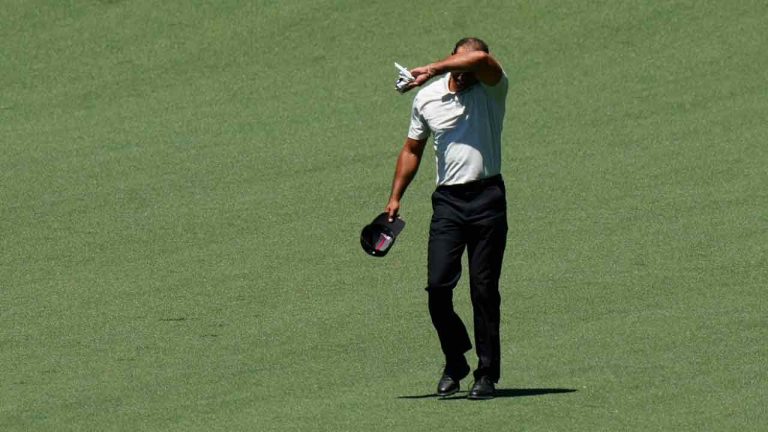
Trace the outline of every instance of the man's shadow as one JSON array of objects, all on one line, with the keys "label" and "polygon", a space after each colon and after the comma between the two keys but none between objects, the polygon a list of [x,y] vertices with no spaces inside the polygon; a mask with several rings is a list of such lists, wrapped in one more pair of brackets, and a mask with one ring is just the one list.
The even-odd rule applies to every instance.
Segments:
[{"label": "man's shadow", "polygon": [[[517,389],[502,389],[504,388],[495,390],[495,398],[509,398],[544,395],[549,394],[571,393],[578,391],[574,389],[562,388],[539,388]],[[463,391],[449,397],[444,397],[440,398],[436,393],[420,395],[403,396],[399,396],[398,399],[419,399],[436,398],[440,400],[465,400],[467,391]]]}]

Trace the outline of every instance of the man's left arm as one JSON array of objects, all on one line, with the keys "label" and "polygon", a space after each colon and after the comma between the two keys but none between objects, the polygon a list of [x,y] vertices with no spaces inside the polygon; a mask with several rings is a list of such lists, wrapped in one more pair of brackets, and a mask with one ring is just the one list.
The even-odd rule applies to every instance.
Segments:
[{"label": "man's left arm", "polygon": [[448,72],[472,72],[480,82],[489,86],[494,86],[499,83],[503,76],[503,71],[501,66],[495,58],[488,53],[481,51],[464,51],[450,56],[440,61],[424,66],[415,68],[410,71],[416,80],[412,83],[412,87],[421,86],[433,77]]}]

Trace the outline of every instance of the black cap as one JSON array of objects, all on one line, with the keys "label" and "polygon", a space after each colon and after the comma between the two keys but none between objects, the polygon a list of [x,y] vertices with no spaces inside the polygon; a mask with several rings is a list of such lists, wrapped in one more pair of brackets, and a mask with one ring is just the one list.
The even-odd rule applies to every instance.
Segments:
[{"label": "black cap", "polygon": [[405,226],[405,222],[399,217],[395,218],[393,222],[389,222],[389,216],[386,211],[377,216],[372,223],[364,227],[362,230],[360,239],[363,250],[370,255],[378,257],[385,256],[394,243],[397,236]]}]

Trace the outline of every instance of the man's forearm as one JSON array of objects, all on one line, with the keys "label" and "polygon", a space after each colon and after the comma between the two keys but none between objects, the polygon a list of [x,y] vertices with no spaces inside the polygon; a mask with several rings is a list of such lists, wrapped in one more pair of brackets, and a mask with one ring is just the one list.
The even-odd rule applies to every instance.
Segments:
[{"label": "man's forearm", "polygon": [[503,74],[501,65],[489,54],[483,51],[463,51],[452,55],[442,60],[420,67],[415,68],[410,71],[415,78],[412,84],[411,88],[420,86],[424,84],[430,79],[435,76],[450,72],[458,72],[456,73],[468,72],[472,73],[482,82],[489,85],[495,85],[501,78]]},{"label": "man's forearm", "polygon": [[399,155],[397,160],[395,174],[393,179],[390,200],[394,199],[395,200],[400,201],[407,188],[417,173],[420,163],[421,155],[414,154],[406,149],[403,149]]},{"label": "man's forearm", "polygon": [[426,143],[426,139],[422,140],[407,138],[397,160],[394,178],[392,183],[392,187],[386,210],[389,215],[390,222],[398,215],[400,207],[400,201],[408,186],[415,176],[420,164],[424,148]]},{"label": "man's forearm", "polygon": [[444,59],[426,66],[432,69],[435,75],[439,75],[448,72],[476,72],[487,67],[492,67],[495,62],[490,55],[482,51],[471,51],[454,54]]}]

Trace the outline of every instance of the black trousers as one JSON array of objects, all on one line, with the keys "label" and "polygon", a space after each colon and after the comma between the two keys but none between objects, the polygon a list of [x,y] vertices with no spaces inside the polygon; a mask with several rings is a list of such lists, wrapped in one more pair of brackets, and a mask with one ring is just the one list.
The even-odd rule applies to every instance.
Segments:
[{"label": "black trousers", "polygon": [[500,373],[500,304],[499,281],[508,228],[507,223],[505,188],[501,175],[466,184],[438,187],[432,196],[433,214],[430,227],[428,254],[428,288],[430,315],[439,338],[442,350],[446,357],[446,371],[464,366],[464,353],[472,348],[465,325],[455,311],[453,305],[453,291],[462,274],[461,258],[466,247],[468,257],[470,290],[474,319],[474,336],[479,365],[474,373],[476,379],[484,375],[497,383]]}]

